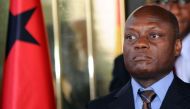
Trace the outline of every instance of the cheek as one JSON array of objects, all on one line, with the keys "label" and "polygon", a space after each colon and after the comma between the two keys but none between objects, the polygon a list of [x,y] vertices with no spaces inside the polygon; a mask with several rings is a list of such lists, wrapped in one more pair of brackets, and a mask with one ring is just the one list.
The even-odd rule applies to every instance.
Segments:
[{"label": "cheek", "polygon": [[174,58],[175,58],[174,48],[172,47],[170,46],[172,45],[169,45],[165,44],[164,46],[160,46],[158,49],[158,55],[157,55],[159,62],[158,60],[158,65],[163,66],[161,65],[166,65],[166,66],[172,63]]},{"label": "cheek", "polygon": [[129,62],[131,61],[133,55],[133,51],[134,51],[132,46],[130,45],[125,44],[123,45],[123,49],[124,61],[125,65],[129,65],[133,63]]},{"label": "cheek", "polygon": [[125,44],[125,43],[124,41],[123,48],[123,54],[125,54],[129,51],[128,47],[129,49],[129,45]]},{"label": "cheek", "polygon": [[129,59],[130,54],[134,53],[133,52],[133,47],[132,46],[128,44],[124,44],[123,47],[123,53],[127,59],[128,57]]}]

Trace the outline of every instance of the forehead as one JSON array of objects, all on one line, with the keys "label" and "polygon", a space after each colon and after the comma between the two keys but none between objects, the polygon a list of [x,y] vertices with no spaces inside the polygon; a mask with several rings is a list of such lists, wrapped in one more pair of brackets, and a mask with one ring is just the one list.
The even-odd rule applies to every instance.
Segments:
[{"label": "forehead", "polygon": [[171,26],[170,22],[167,22],[166,19],[165,20],[162,16],[158,16],[147,14],[143,14],[145,15],[136,15],[130,16],[130,17],[126,22],[126,28],[133,26],[139,27],[140,26],[145,26],[150,27],[148,26],[152,27],[150,26],[159,27],[160,27],[164,25],[167,26]]}]

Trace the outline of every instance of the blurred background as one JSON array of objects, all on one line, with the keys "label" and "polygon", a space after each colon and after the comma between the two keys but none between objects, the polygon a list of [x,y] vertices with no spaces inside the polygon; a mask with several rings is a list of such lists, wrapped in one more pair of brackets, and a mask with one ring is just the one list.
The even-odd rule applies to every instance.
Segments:
[{"label": "blurred background", "polygon": [[[60,90],[61,94],[57,94],[57,96],[61,96],[61,101],[62,109],[84,109],[84,105],[90,100],[108,94],[109,90],[109,86],[112,76],[113,61],[115,57],[122,53],[122,38],[125,19],[126,19],[129,13],[139,6],[145,3],[150,2],[150,0],[58,0],[58,10],[60,29],[60,50],[61,80],[61,85],[58,89],[55,85],[55,90]],[[55,77],[56,76],[55,67],[54,50],[55,46],[53,25],[52,2],[54,0],[41,0],[43,7],[43,12],[44,16],[49,39],[49,46],[53,71],[54,75],[54,81],[57,81]],[[7,31],[9,0],[0,0],[0,66],[0,83],[2,80],[2,72],[5,53],[5,48]]]}]

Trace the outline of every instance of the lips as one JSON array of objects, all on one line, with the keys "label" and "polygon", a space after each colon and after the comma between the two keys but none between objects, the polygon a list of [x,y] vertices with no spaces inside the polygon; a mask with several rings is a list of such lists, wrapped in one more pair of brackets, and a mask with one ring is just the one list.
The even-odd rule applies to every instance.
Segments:
[{"label": "lips", "polygon": [[143,55],[138,55],[140,56],[135,56],[134,55],[133,60],[137,62],[138,61],[151,61],[153,59],[149,56]]}]

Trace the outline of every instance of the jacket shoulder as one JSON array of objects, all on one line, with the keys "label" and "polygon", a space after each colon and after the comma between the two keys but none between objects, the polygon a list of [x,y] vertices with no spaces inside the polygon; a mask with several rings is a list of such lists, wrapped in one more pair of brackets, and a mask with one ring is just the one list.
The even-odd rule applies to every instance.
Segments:
[{"label": "jacket shoulder", "polygon": [[107,109],[108,104],[109,104],[116,98],[114,97],[117,92],[117,91],[118,90],[114,91],[111,93],[107,95],[94,100],[89,102],[87,106],[87,109]]}]

